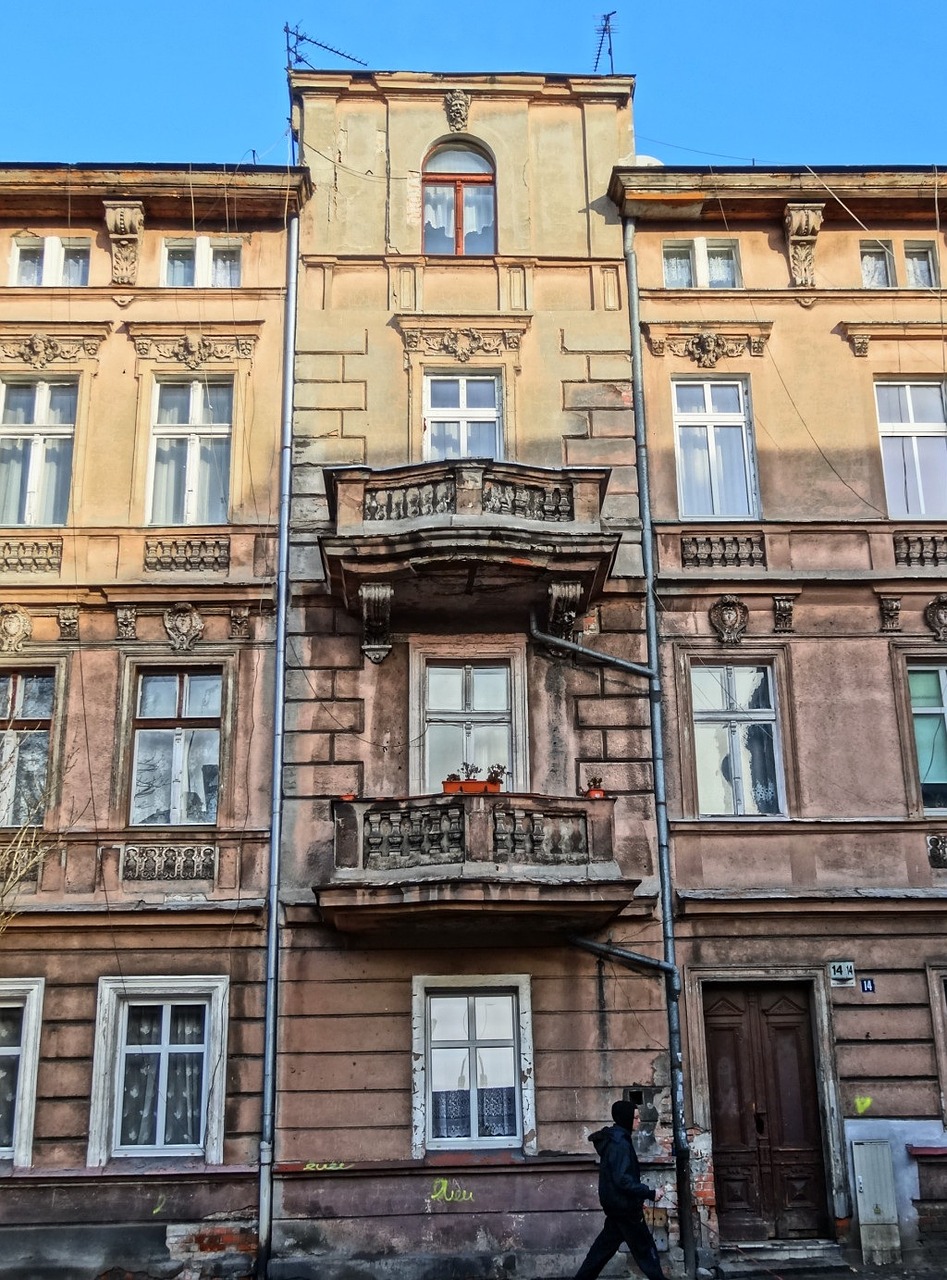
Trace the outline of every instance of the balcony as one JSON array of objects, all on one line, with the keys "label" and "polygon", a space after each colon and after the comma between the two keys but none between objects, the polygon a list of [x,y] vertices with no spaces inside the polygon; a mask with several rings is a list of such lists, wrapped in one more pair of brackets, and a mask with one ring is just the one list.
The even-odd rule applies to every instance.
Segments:
[{"label": "balcony", "polygon": [[330,592],[353,612],[362,608],[365,587],[387,593],[392,617],[450,618],[455,625],[459,614],[481,612],[486,598],[499,610],[515,608],[524,615],[545,599],[552,582],[577,582],[583,606],[603,588],[619,539],[601,528],[601,506],[610,473],[607,468],[541,468],[478,458],[375,470],[365,467],[339,467],[327,471],[329,515],[336,528],[321,544]]},{"label": "balcony", "polygon": [[[603,926],[629,904],[640,881],[623,877],[614,858],[613,801],[502,793],[487,795],[441,795],[335,803],[334,867],[326,884],[314,887],[323,920],[346,933],[398,928],[467,930],[478,933],[509,930],[551,933]],[[631,840],[631,860],[644,867],[648,844],[642,828],[640,843]]]}]

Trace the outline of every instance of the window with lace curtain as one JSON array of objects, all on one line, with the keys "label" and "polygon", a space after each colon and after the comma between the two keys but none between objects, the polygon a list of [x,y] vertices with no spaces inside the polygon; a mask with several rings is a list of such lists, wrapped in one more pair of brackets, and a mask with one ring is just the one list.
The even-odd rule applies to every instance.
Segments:
[{"label": "window with lace curtain", "polygon": [[0,382],[0,525],[63,525],[67,519],[72,473],[73,449],[78,397],[77,380],[13,379]]},{"label": "window with lace curtain", "polygon": [[56,236],[25,236],[15,239],[13,249],[11,284],[18,287],[85,287],[89,282],[90,243],[88,239],[63,238]]},{"label": "window with lace curtain", "polygon": [[693,239],[668,240],[663,243],[663,262],[664,284],[668,289],[695,288],[726,289],[737,288],[742,285],[737,241],[698,237]]},{"label": "window with lace curtain", "polygon": [[89,1165],[102,1165],[112,1156],[170,1155],[202,1155],[212,1164],[222,1159],[228,978],[216,977],[136,977],[100,979],[90,1125]]},{"label": "window with lace curtain", "polygon": [[423,253],[432,255],[453,256],[488,255],[496,253],[495,175],[493,165],[486,155],[469,145],[452,144],[435,149],[428,157],[423,169]]},{"label": "window with lace curtain", "polygon": [[0,979],[0,1160],[12,1160],[14,1166],[26,1167],[31,1164],[36,1079],[38,1063],[44,984],[43,978]]},{"label": "window with lace curtain", "polygon": [[154,525],[227,524],[229,517],[230,462],[233,409],[233,379],[198,379],[189,382],[163,381],[156,384],[153,417],[152,478],[149,522]]},{"label": "window with lace curtain", "polygon": [[[521,975],[492,975],[488,977],[441,978],[427,977],[414,979],[416,1059],[424,1067],[415,1074],[415,1149],[499,1148],[524,1147],[524,1134],[534,1135],[529,980]],[[533,1135],[525,1145],[536,1143]]]},{"label": "window with lace curtain", "polygon": [[876,382],[875,390],[888,514],[893,518],[947,519],[947,385],[941,381],[893,382]]},{"label": "window with lace curtain", "polygon": [[162,282],[166,287],[183,288],[238,288],[241,283],[241,244],[237,241],[213,240],[206,235],[187,238],[166,240],[163,245],[162,266]]}]

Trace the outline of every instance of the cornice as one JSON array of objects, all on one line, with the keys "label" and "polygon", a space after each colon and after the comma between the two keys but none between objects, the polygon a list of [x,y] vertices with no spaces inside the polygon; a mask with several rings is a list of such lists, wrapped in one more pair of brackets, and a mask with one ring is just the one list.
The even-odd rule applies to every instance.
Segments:
[{"label": "cornice", "polygon": [[714,368],[721,359],[739,357],[748,353],[756,358],[762,356],[773,326],[773,321],[701,320],[697,321],[647,321],[641,323],[652,355],[660,358],[668,353],[681,357],[689,357],[701,368]]},{"label": "cornice", "polygon": [[523,336],[531,324],[531,316],[523,313],[480,315],[444,315],[401,313],[393,316],[402,335],[406,352],[448,355],[464,364],[475,356],[519,352]]},{"label": "cornice", "polygon": [[854,355],[860,357],[868,357],[869,347],[872,340],[923,340],[943,342],[947,334],[947,324],[943,321],[894,321],[868,321],[842,322],[840,328],[851,344]]},{"label": "cornice", "polygon": [[0,324],[0,361],[24,365],[40,370],[52,364],[73,363],[78,360],[96,358],[101,344],[112,330],[110,322],[82,323],[49,321],[41,323]]}]

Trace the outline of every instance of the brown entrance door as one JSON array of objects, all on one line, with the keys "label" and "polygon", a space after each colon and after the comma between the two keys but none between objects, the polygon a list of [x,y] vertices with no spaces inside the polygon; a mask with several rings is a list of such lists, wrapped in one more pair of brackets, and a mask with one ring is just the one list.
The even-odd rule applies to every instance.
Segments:
[{"label": "brown entrance door", "polygon": [[735,1240],[817,1237],[828,1233],[827,1199],[808,987],[802,984],[772,983],[745,985],[719,983],[704,986],[704,1009],[710,1090],[716,1196],[721,1238]]}]

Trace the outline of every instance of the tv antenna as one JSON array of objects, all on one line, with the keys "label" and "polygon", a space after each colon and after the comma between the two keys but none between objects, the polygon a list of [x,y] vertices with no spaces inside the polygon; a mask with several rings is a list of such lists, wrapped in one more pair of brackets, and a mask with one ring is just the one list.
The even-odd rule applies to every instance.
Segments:
[{"label": "tv antenna", "polygon": [[596,29],[599,39],[593,72],[593,74],[597,74],[604,47],[607,40],[607,50],[610,70],[610,74],[614,75],[614,61],[612,36],[616,28],[612,21],[618,10],[603,14]]},{"label": "tv antenna", "polygon": [[290,69],[305,66],[312,70],[317,70],[312,64],[301,52],[301,45],[311,45],[319,48],[364,67],[369,65],[364,61],[335,48],[325,43],[314,39],[302,32],[298,26],[291,28],[285,23],[284,30],[286,38],[287,64]]}]

